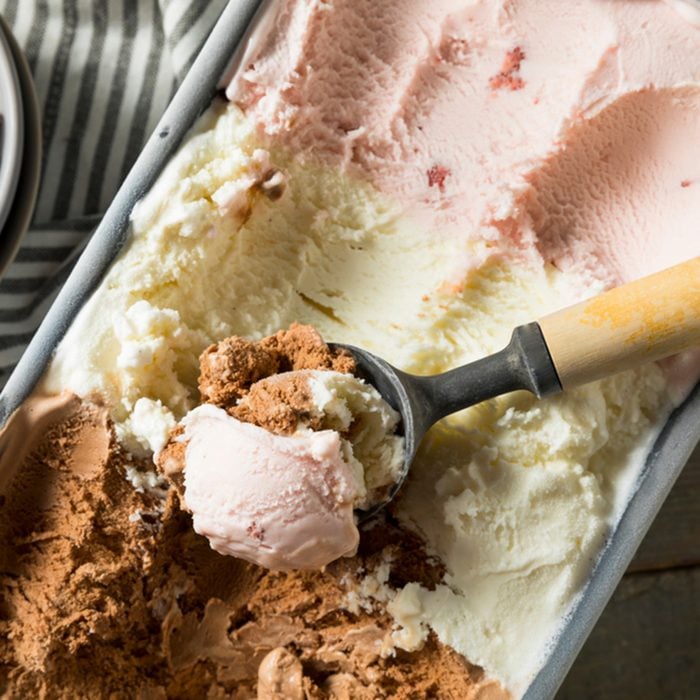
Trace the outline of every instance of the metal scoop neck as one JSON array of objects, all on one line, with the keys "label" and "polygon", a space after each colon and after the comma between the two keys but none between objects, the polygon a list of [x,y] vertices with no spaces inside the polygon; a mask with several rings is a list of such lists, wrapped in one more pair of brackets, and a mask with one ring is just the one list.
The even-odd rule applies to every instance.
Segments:
[{"label": "metal scoop neck", "polygon": [[561,392],[561,384],[538,323],[529,323],[515,329],[507,346],[496,353],[438,375],[420,376],[404,372],[373,353],[353,345],[330,343],[331,348],[344,349],[351,353],[357,362],[357,374],[378,390],[381,395],[401,416],[399,432],[404,438],[405,457],[400,475],[382,500],[365,510],[356,510],[358,520],[363,521],[375,515],[394,499],[408,475],[421,441],[431,426],[444,417],[492,398],[518,390],[526,390],[540,398]]}]

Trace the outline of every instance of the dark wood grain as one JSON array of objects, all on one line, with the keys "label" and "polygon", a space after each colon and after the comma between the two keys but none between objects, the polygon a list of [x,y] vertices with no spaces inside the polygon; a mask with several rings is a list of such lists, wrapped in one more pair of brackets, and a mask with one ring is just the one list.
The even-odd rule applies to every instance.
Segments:
[{"label": "dark wood grain", "polygon": [[635,573],[624,578],[580,654],[557,696],[557,700],[690,700],[700,696],[700,567],[661,572]]},{"label": "dark wood grain", "polygon": [[651,527],[630,566],[630,571],[645,571],[666,569],[681,566],[700,565],[700,447],[694,452]]},{"label": "dark wood grain", "polygon": [[556,700],[689,700],[700,697],[700,446],[695,452],[673,488],[621,583],[574,664]]}]

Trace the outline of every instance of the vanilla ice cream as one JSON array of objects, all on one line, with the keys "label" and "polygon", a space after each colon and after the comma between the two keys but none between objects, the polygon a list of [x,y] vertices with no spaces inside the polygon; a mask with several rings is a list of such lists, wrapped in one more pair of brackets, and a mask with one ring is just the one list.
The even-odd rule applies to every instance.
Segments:
[{"label": "vanilla ice cream", "polygon": [[[275,2],[271,21],[260,23],[226,89],[227,101],[218,98],[134,212],[131,239],[61,342],[39,391],[102,397],[120,440],[134,455],[156,453],[182,418],[195,465],[212,472],[207,483],[224,482],[196,435],[266,446],[267,454],[282,455],[289,439],[302,439],[304,464],[327,463],[334,482],[323,486],[348,515],[360,484],[344,455],[338,429],[284,438],[234,422],[227,409],[195,408],[210,391],[198,378],[200,354],[231,335],[259,339],[297,322],[314,325],[326,339],[366,348],[404,370],[420,374],[440,372],[504,347],[512,328],[625,281],[700,254],[700,32],[664,2],[516,0],[489,2],[357,0]],[[540,669],[636,485],[647,452],[675,403],[690,391],[700,371],[697,352],[667,364],[647,366],[542,402],[518,392],[459,413],[440,423],[427,436],[384,528],[408,538],[384,545],[381,566],[337,574],[348,597],[317,598],[313,590],[330,590],[323,574],[260,579],[259,596],[279,604],[286,629],[275,629],[273,646],[296,650],[311,638],[314,626],[343,615],[371,615],[372,664],[383,664],[399,647],[409,651],[412,663],[437,658],[454,670],[454,653],[479,666],[501,694],[519,697]],[[185,591],[167,614],[183,626],[167,639],[196,639],[176,659],[200,659],[211,635],[201,625],[212,620],[225,631],[235,614],[217,615],[218,595],[192,612],[192,595]],[[354,693],[384,694],[358,665],[338,674]],[[215,501],[216,524],[201,527],[211,537],[229,538],[216,528],[227,504]],[[338,527],[348,552],[356,545],[346,518]],[[207,657],[213,663],[233,643],[225,638]],[[289,606],[273,593],[283,581],[291,595]],[[226,488],[248,486],[229,473]],[[258,496],[275,491],[276,475]],[[270,662],[288,657],[270,648]],[[308,610],[323,607],[311,623]],[[391,561],[405,562],[398,576]],[[324,513],[322,498],[310,508]]]}]

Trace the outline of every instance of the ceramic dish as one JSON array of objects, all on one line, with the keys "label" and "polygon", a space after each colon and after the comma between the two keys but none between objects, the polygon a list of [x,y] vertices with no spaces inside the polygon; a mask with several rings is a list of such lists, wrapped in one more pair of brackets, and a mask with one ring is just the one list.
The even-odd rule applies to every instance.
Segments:
[{"label": "ceramic dish", "polygon": [[0,32],[0,230],[3,229],[13,203],[21,169],[24,140],[24,110],[19,77],[5,27]]},{"label": "ceramic dish", "polygon": [[[8,27],[0,17],[0,52],[6,49],[16,76],[22,121],[20,129],[23,135],[19,160],[15,161],[10,179],[14,184],[11,200],[0,199],[0,277],[6,271],[18,251],[21,240],[29,225],[36,200],[40,178],[41,154],[41,119],[39,105],[30,70],[25,58]],[[0,170],[0,181],[4,176],[4,160]]]}]

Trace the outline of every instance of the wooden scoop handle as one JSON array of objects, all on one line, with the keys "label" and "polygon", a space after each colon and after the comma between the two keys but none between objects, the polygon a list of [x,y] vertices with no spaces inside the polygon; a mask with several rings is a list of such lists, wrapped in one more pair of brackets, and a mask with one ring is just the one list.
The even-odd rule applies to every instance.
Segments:
[{"label": "wooden scoop handle", "polygon": [[647,277],[611,290],[591,299],[542,318],[539,323],[563,389],[568,389],[644,363],[663,358],[700,343],[700,256]]}]

